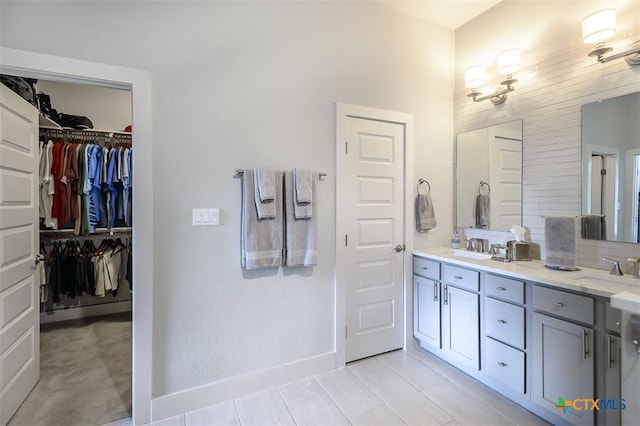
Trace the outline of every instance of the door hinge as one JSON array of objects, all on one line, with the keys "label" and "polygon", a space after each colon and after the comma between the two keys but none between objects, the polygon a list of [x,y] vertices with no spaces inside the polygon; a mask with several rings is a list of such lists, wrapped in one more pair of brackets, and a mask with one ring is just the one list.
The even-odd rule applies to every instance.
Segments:
[{"label": "door hinge", "polygon": [[603,176],[607,174],[607,170],[605,169],[601,169],[600,173],[602,177]]}]

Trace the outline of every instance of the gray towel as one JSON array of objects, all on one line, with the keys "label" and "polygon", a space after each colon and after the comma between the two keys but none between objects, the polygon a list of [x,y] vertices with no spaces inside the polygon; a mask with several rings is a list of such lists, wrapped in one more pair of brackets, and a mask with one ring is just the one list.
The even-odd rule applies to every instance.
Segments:
[{"label": "gray towel", "polygon": [[416,228],[418,232],[426,232],[427,230],[435,228],[437,224],[434,211],[433,205],[430,194],[418,194],[415,201]]},{"label": "gray towel", "polygon": [[294,191],[293,195],[294,205],[294,210],[293,212],[296,219],[308,219],[312,217],[313,205],[312,185],[314,184],[313,179],[313,175],[311,171],[307,169],[299,169],[295,168],[293,172],[293,185]]},{"label": "gray towel", "polygon": [[490,214],[490,196],[483,194],[478,194],[476,201],[476,227],[486,229],[490,228],[491,223]]},{"label": "gray towel", "polygon": [[259,193],[259,200],[263,202],[268,201],[273,201],[276,195],[275,182],[275,174],[273,169],[268,167],[259,167],[254,169],[256,183],[256,187]]},{"label": "gray towel", "polygon": [[306,266],[317,265],[317,210],[318,202],[316,196],[316,179],[315,173],[311,183],[311,190],[314,201],[311,205],[316,212],[308,219],[297,219],[294,214],[295,204],[295,192],[293,182],[293,173],[284,171],[285,190],[285,265],[289,267]]},{"label": "gray towel", "polygon": [[258,219],[269,219],[276,218],[276,205],[275,172],[270,168],[254,168],[254,178],[255,182],[254,189],[255,203]]},{"label": "gray towel", "polygon": [[552,268],[571,270],[576,270],[576,221],[574,216],[555,216],[553,217],[545,217],[544,221],[545,227],[545,249],[546,255],[545,257],[546,265]]},{"label": "gray towel", "polygon": [[581,237],[585,239],[606,240],[606,217],[603,215],[585,215],[581,217]]},{"label": "gray towel", "polygon": [[281,199],[277,194],[282,194],[282,172],[275,172],[275,196],[276,219],[258,219],[257,215],[255,199],[254,170],[244,170],[243,177],[241,232],[242,250],[242,265],[248,270],[279,267],[282,263],[283,241],[283,211]]}]

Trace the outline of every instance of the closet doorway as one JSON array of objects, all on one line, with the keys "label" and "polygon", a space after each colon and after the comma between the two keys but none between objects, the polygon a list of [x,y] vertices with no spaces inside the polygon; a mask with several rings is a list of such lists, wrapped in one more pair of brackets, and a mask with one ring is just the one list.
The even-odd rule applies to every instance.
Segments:
[{"label": "closet doorway", "polygon": [[4,48],[0,48],[0,73],[53,81],[80,83],[131,91],[135,133],[134,141],[137,154],[133,163],[132,179],[145,191],[134,192],[133,202],[136,206],[132,216],[133,240],[132,250],[136,253],[131,274],[136,285],[136,292],[133,301],[132,384],[133,419],[136,424],[148,423],[151,419],[151,347],[152,295],[152,251],[153,247],[152,194],[151,165],[151,116],[150,77],[147,72],[76,60]]}]

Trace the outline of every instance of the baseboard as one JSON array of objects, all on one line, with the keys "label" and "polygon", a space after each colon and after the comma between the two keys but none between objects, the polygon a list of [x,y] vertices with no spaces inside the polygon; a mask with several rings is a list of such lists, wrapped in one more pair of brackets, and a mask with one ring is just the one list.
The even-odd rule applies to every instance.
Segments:
[{"label": "baseboard", "polygon": [[336,353],[332,352],[270,368],[233,377],[205,385],[189,389],[153,399],[151,404],[152,422],[174,417],[188,412],[204,408],[222,402],[275,387],[280,385],[336,369]]},{"label": "baseboard", "polygon": [[65,309],[58,309],[53,311],[40,313],[40,324],[83,318],[105,315],[124,312],[128,312],[132,311],[132,300],[120,301],[84,306],[76,306]]}]

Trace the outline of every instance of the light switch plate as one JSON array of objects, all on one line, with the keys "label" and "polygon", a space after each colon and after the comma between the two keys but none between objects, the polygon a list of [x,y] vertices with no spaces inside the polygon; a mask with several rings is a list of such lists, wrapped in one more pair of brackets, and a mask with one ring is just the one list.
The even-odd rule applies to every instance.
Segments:
[{"label": "light switch plate", "polygon": [[194,208],[192,211],[192,226],[210,226],[219,225],[220,221],[220,217],[219,208]]}]

